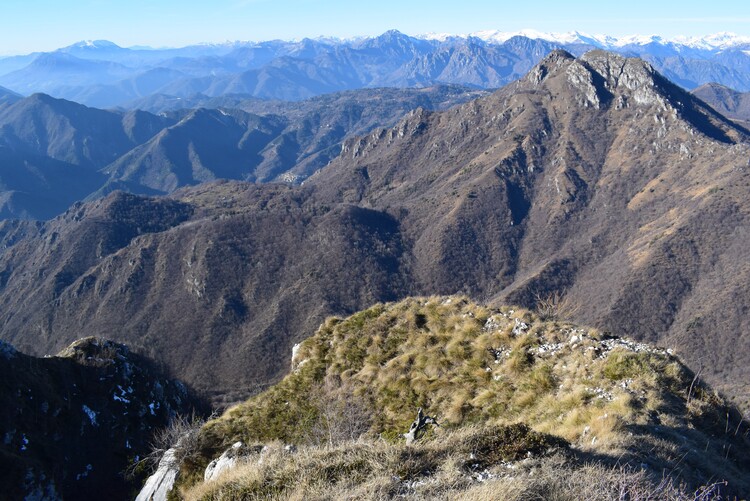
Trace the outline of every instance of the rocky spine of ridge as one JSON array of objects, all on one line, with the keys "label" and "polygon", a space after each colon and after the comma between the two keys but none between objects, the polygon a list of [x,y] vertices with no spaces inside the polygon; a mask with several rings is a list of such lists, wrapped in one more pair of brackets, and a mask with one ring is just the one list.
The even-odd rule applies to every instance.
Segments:
[{"label": "rocky spine of ridge", "polygon": [[133,492],[143,480],[143,472],[128,472],[139,459],[150,452],[154,432],[167,426],[175,416],[202,410],[200,402],[181,382],[167,378],[155,363],[133,353],[123,345],[96,338],[85,338],[75,342],[53,357],[37,358],[20,353],[7,343],[0,342],[0,427],[4,431],[0,443],[0,489],[6,499],[101,499],[104,495],[110,499],[132,499]]}]

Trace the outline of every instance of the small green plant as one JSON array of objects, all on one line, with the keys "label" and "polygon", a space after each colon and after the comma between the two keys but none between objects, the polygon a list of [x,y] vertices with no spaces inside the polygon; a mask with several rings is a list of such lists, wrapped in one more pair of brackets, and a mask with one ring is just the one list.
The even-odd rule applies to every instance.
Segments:
[{"label": "small green plant", "polygon": [[609,355],[603,369],[603,373],[605,377],[613,381],[619,381],[627,378],[631,378],[651,372],[650,367],[649,354],[618,351]]}]

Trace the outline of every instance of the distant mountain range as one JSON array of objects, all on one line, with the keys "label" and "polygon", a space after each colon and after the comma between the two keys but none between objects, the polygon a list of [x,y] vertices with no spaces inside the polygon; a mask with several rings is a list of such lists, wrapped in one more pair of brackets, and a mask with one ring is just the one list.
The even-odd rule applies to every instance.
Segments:
[{"label": "distant mountain range", "polygon": [[[222,178],[250,181],[276,181],[299,182],[340,154],[342,141],[352,135],[365,133],[375,127],[394,124],[405,113],[417,107],[440,110],[485,94],[481,91],[455,86],[438,86],[424,89],[367,89],[322,96],[299,102],[266,101],[229,96],[221,98],[194,97],[189,105],[211,108],[169,111],[158,115],[144,111],[104,111],[38,93],[24,99],[8,91],[4,100],[0,93],[0,218],[48,219],[63,212],[75,201],[104,195],[116,189],[143,194],[167,194],[181,187]],[[171,108],[174,101],[157,97],[143,106],[160,111]]]},{"label": "distant mountain range", "polygon": [[[671,38],[666,38],[656,35],[634,35],[617,37],[600,34],[591,34],[575,31],[559,33],[542,32],[530,29],[512,32],[504,32],[497,30],[491,30],[476,32],[469,35],[459,36],[458,38],[476,37],[489,42],[502,43],[516,36],[521,36],[532,39],[539,39],[561,44],[579,44],[590,45],[603,49],[611,50],[623,47],[634,47],[654,44],[670,47],[677,51],[684,51],[688,49],[709,52],[717,52],[727,49],[750,46],[750,36],[742,36],[727,32],[721,32],[702,37],[695,36],[691,37],[679,36]],[[452,35],[442,34],[430,34],[422,36],[428,39],[445,40],[453,37]]]},{"label": "distant mountain range", "polygon": [[347,40],[323,39],[293,41],[241,42],[213,45],[198,45],[175,49],[122,48],[108,41],[83,42],[51,52],[0,58],[0,85],[24,95],[41,92],[93,106],[135,108],[142,100],[156,95],[185,99],[200,94],[211,97],[233,94],[270,99],[299,100],[326,93],[372,87],[422,87],[440,84],[455,84],[487,89],[500,87],[522,76],[543,57],[554,49],[563,48],[578,56],[591,49],[606,49],[645,59],[668,78],[689,90],[713,81],[740,91],[750,91],[750,38],[723,33],[702,38],[680,38],[669,40],[656,36],[618,38],[577,33],[547,34],[527,30],[516,33],[490,31],[464,36],[440,35],[408,36],[397,31],[389,31],[377,37]]}]

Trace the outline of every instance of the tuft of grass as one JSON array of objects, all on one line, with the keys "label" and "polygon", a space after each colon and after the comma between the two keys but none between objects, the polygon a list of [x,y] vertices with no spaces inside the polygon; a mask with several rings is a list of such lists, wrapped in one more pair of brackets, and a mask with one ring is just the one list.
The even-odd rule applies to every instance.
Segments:
[{"label": "tuft of grass", "polygon": [[610,354],[603,368],[603,375],[607,378],[613,381],[619,381],[628,378],[637,377],[653,373],[653,368],[650,362],[650,355],[646,353],[635,353],[619,350]]}]

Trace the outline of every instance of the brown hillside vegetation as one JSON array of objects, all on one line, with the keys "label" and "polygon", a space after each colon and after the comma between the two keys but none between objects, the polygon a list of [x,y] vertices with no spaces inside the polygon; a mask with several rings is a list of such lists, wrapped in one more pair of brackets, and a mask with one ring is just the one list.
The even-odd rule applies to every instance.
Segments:
[{"label": "brown hillside vegetation", "polygon": [[[257,452],[241,467],[186,494],[194,499],[250,498],[272,494],[282,498],[334,498],[339,495],[378,499],[400,496],[447,499],[452,493],[470,496],[480,480],[495,484],[493,499],[522,499],[540,488],[572,500],[579,488],[598,499],[615,499],[613,488],[629,494],[628,499],[692,499],[686,492],[726,480],[721,493],[749,493],[748,423],[666,349],[606,336],[596,330],[556,321],[545,321],[528,311],[514,308],[487,309],[460,297],[429,297],[376,306],[344,319],[330,318],[295,351],[291,373],[275,387],[231,409],[202,429],[201,452],[182,465],[183,490],[212,458],[239,439],[246,444],[289,443],[304,446],[299,453],[276,453],[258,460]],[[401,434],[407,431],[417,405],[436,418],[441,427],[432,429],[424,445],[404,446]],[[530,483],[520,480],[533,474],[542,477]],[[598,475],[608,479],[609,486],[593,479]],[[531,456],[535,461],[516,462]]]},{"label": "brown hillside vegetation", "polygon": [[299,188],[219,182],[181,190],[162,200],[118,194],[76,208],[45,224],[4,222],[0,228],[4,249],[0,257],[1,336],[25,351],[52,353],[85,332],[123,341],[165,362],[177,375],[205,393],[235,401],[283,377],[292,346],[309,335],[328,314],[349,314],[372,304],[412,295],[461,292],[476,298],[536,307],[539,298],[561,297],[576,319],[605,331],[671,346],[713,383],[747,403],[750,319],[748,207],[748,133],[658,74],[647,63],[595,50],[578,59],[558,50],[546,58],[524,78],[492,95],[437,114],[417,109],[394,126],[345,143],[340,156]]},{"label": "brown hillside vegetation", "polygon": [[396,299],[409,274],[402,271],[405,247],[394,218],[356,206],[322,206],[308,202],[305,194],[287,187],[260,187],[227,183],[195,189],[181,195],[181,200],[144,198],[118,192],[99,202],[75,207],[63,216],[44,225],[5,222],[0,231],[7,249],[3,256],[2,322],[5,335],[19,349],[43,353],[84,332],[94,332],[123,341],[149,356],[165,361],[174,372],[204,394],[235,399],[246,396],[286,372],[292,345],[332,310],[353,312],[361,304],[371,304],[382,298]]},{"label": "brown hillside vegetation", "polygon": [[746,92],[739,92],[717,83],[709,83],[700,86],[692,91],[692,94],[710,104],[713,108],[726,116],[739,121],[746,126],[750,123],[750,93]]}]

